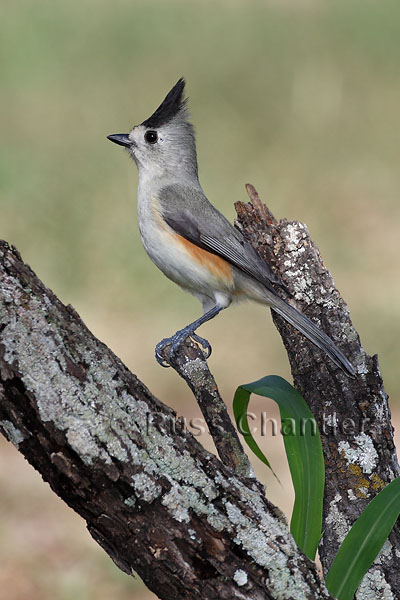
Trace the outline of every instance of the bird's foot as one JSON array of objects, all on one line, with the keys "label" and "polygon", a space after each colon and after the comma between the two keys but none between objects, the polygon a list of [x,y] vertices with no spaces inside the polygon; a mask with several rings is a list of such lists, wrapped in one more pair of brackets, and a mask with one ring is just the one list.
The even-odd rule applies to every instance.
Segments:
[{"label": "bird's foot", "polygon": [[[157,361],[162,367],[166,368],[170,367],[170,365],[165,359],[163,356],[163,352],[166,346],[171,345],[173,341],[173,337],[169,337],[171,338],[165,338],[163,339],[156,345],[155,350],[155,357]],[[172,348],[171,351],[172,353]]]},{"label": "bird's foot", "polygon": [[211,355],[212,349],[208,341],[194,333],[191,329],[186,328],[177,332],[176,334],[169,338],[165,338],[156,345],[155,352],[155,356],[158,363],[162,366],[166,368],[170,366],[163,356],[163,352],[166,346],[170,345],[170,355],[173,359],[183,342],[190,336],[202,349],[206,360]]}]

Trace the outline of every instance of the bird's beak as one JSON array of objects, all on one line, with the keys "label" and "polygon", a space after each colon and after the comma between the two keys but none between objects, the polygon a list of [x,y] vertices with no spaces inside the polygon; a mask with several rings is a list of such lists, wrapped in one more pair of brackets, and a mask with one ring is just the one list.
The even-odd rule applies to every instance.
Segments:
[{"label": "bird's beak", "polygon": [[107,136],[107,139],[117,144],[125,147],[129,147],[132,145],[132,141],[130,139],[128,134],[113,134]]}]

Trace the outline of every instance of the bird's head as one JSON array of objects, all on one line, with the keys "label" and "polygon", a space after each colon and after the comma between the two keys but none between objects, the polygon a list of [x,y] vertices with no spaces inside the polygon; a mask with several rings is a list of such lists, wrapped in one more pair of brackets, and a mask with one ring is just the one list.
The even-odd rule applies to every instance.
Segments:
[{"label": "bird's head", "polygon": [[151,116],[140,124],[133,127],[128,134],[115,134],[107,136],[109,140],[126,148],[136,163],[140,171],[146,171],[154,176],[166,174],[171,175],[179,173],[197,177],[197,164],[195,140],[193,127],[189,121],[189,117],[187,109],[187,100],[184,96],[185,81],[182,77],[170,91],[161,104]]}]

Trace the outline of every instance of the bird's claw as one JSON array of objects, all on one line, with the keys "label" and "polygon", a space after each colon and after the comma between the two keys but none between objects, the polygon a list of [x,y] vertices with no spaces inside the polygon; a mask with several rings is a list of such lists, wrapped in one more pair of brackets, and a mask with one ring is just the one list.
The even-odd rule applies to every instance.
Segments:
[{"label": "bird's claw", "polygon": [[210,344],[206,339],[201,337],[194,333],[194,334],[191,335],[192,339],[201,346],[204,352],[204,356],[206,360],[209,358],[212,352],[212,348]]},{"label": "bird's claw", "polygon": [[164,368],[168,368],[170,365],[164,357],[163,352],[166,346],[171,345],[170,353],[170,357],[174,358],[183,342],[189,337],[193,339],[202,349],[204,354],[205,359],[208,359],[211,354],[212,350],[210,343],[205,339],[194,333],[186,332],[182,331],[169,338],[165,338],[156,345],[155,352],[155,357],[158,363]]},{"label": "bird's claw", "polygon": [[171,344],[172,340],[172,338],[165,338],[159,342],[156,346],[155,351],[155,357],[157,361],[162,367],[166,368],[170,367],[170,365],[162,355],[161,353],[167,345]]}]

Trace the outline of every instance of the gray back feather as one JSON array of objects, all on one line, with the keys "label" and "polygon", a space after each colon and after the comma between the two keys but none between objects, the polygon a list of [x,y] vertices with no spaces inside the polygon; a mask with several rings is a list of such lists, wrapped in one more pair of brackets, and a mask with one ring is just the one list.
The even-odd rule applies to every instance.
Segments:
[{"label": "gray back feather", "polygon": [[169,225],[175,232],[202,248],[222,257],[234,266],[272,290],[271,282],[282,283],[267,264],[243,236],[207,199],[200,187],[185,186],[177,183],[169,185],[161,189],[158,195],[163,217]]}]

